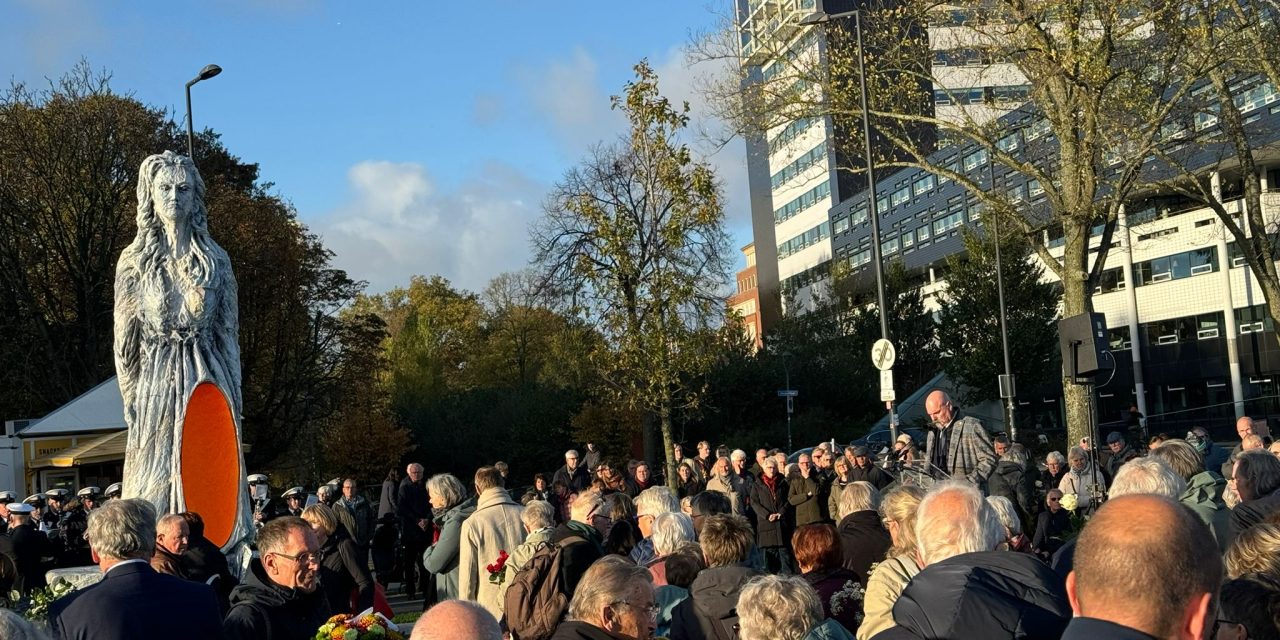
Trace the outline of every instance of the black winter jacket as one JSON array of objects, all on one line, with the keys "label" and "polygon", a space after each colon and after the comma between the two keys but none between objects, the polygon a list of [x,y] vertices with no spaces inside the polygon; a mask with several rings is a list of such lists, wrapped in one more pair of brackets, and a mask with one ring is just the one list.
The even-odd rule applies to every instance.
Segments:
[{"label": "black winter jacket", "polygon": [[1002,496],[1008,498],[1018,511],[1024,525],[1028,524],[1035,500],[1026,481],[1026,471],[1023,466],[1013,462],[1001,461],[988,479],[988,494],[992,496]]},{"label": "black winter jacket", "polygon": [[[759,547],[782,547],[789,546],[790,538],[789,509],[788,497],[789,485],[781,475],[776,475],[775,491],[771,491],[763,480],[753,483],[750,490],[750,505],[756,516],[756,542]],[[769,516],[780,513],[781,519],[770,521]]]},{"label": "black winter jacket", "polygon": [[226,640],[310,640],[330,616],[324,591],[318,588],[309,593],[280,586],[270,581],[259,560],[253,560],[244,582],[233,591],[230,598],[231,608],[223,624]]},{"label": "black winter jacket", "polygon": [[[321,550],[326,554],[321,564],[321,588],[325,593],[331,613],[358,613],[374,605],[374,584],[363,555],[352,538],[348,534],[343,526],[339,525],[332,536],[327,539]],[[354,611],[351,610],[350,601],[353,590],[358,592],[357,605]]]},{"label": "black winter jacket", "polygon": [[871,509],[849,513],[840,521],[838,529],[841,542],[844,568],[856,574],[865,588],[872,564],[883,561],[892,544],[891,536],[882,524],[879,514]]},{"label": "black winter jacket", "polygon": [[875,640],[924,639],[1041,640],[1059,640],[1073,615],[1061,580],[1047,565],[1030,555],[1005,551],[993,551],[964,554],[930,565],[910,581],[894,607],[893,616],[898,626],[875,635]]},{"label": "black winter jacket", "polygon": [[708,568],[699,573],[689,588],[689,597],[676,606],[672,613],[671,631],[670,636],[673,640],[729,640],[732,626],[737,619],[736,608],[740,591],[751,578],[758,576],[759,572],[749,567],[734,565],[730,566]]}]

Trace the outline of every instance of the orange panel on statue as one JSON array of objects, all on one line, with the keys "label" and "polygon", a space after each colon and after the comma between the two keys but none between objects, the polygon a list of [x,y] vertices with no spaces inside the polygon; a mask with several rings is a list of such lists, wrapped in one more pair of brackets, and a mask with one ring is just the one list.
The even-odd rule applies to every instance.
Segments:
[{"label": "orange panel on statue", "polygon": [[181,458],[182,482],[187,510],[200,514],[205,524],[205,537],[215,545],[222,547],[227,543],[234,529],[239,493],[242,489],[240,475],[240,453],[233,417],[226,397],[215,383],[205,382],[196,386],[189,399],[183,425]]}]

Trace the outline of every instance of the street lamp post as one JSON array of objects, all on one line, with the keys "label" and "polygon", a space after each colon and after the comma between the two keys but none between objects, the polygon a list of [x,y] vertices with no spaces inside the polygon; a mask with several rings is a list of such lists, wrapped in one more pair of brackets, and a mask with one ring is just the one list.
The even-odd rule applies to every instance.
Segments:
[{"label": "street lamp post", "polygon": [[[1004,375],[998,377],[998,387],[1000,395],[1005,402],[1006,424],[1010,441],[1017,442],[1014,398],[1016,394],[1014,379],[1011,369],[1007,327],[1007,315],[1004,294],[999,228],[999,212],[993,210],[991,216],[992,232],[995,249],[999,319],[1004,367]],[[988,165],[990,184],[990,191],[994,194],[996,186],[994,163],[988,151]]]},{"label": "street lamp post", "polygon": [[[835,14],[827,14],[819,3],[817,10],[800,21],[800,25],[815,25],[824,24],[832,20],[850,16],[854,18],[860,97],[860,108],[862,112],[862,132],[864,139],[864,158],[866,165],[868,208],[871,226],[873,266],[875,279],[881,338],[888,341],[888,322],[883,270],[883,261],[877,202],[876,185],[872,149],[870,116],[868,108],[868,94],[865,69],[865,55],[861,19],[861,8]],[[897,439],[897,426],[893,408],[893,400],[888,400],[885,405],[890,414],[890,426],[892,438]]]},{"label": "street lamp post", "polygon": [[197,77],[187,82],[185,86],[186,94],[186,111],[188,146],[188,156],[194,161],[193,141],[194,135],[194,130],[192,118],[191,87],[195,84],[201,81],[215,77],[222,72],[222,68],[215,64],[209,64],[202,68]]}]

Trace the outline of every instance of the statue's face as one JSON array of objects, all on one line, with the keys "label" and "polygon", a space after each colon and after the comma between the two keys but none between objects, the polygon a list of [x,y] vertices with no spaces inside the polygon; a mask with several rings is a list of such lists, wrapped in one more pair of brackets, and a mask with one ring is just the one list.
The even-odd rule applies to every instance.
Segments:
[{"label": "statue's face", "polygon": [[152,184],[151,191],[154,210],[159,218],[167,223],[185,222],[190,216],[193,206],[195,190],[193,178],[185,172],[173,166],[166,166],[158,172]]}]

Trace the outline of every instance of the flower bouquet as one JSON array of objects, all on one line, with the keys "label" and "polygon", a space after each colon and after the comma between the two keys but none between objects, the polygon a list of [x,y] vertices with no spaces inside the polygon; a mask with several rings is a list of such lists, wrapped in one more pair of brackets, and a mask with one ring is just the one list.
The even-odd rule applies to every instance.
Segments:
[{"label": "flower bouquet", "polygon": [[398,626],[379,613],[367,608],[364,612],[355,615],[339,614],[332,617],[315,632],[314,640],[405,640],[406,636],[399,630]]},{"label": "flower bouquet", "polygon": [[48,608],[51,603],[76,590],[74,585],[64,579],[58,578],[54,583],[43,588],[34,590],[25,596],[16,590],[9,593],[0,605],[23,615],[27,620],[38,623],[47,622]]},{"label": "flower bouquet", "polygon": [[495,562],[486,566],[486,570],[489,574],[489,583],[500,585],[505,581],[506,567],[506,563],[510,556],[505,550],[500,550],[499,555]]}]

